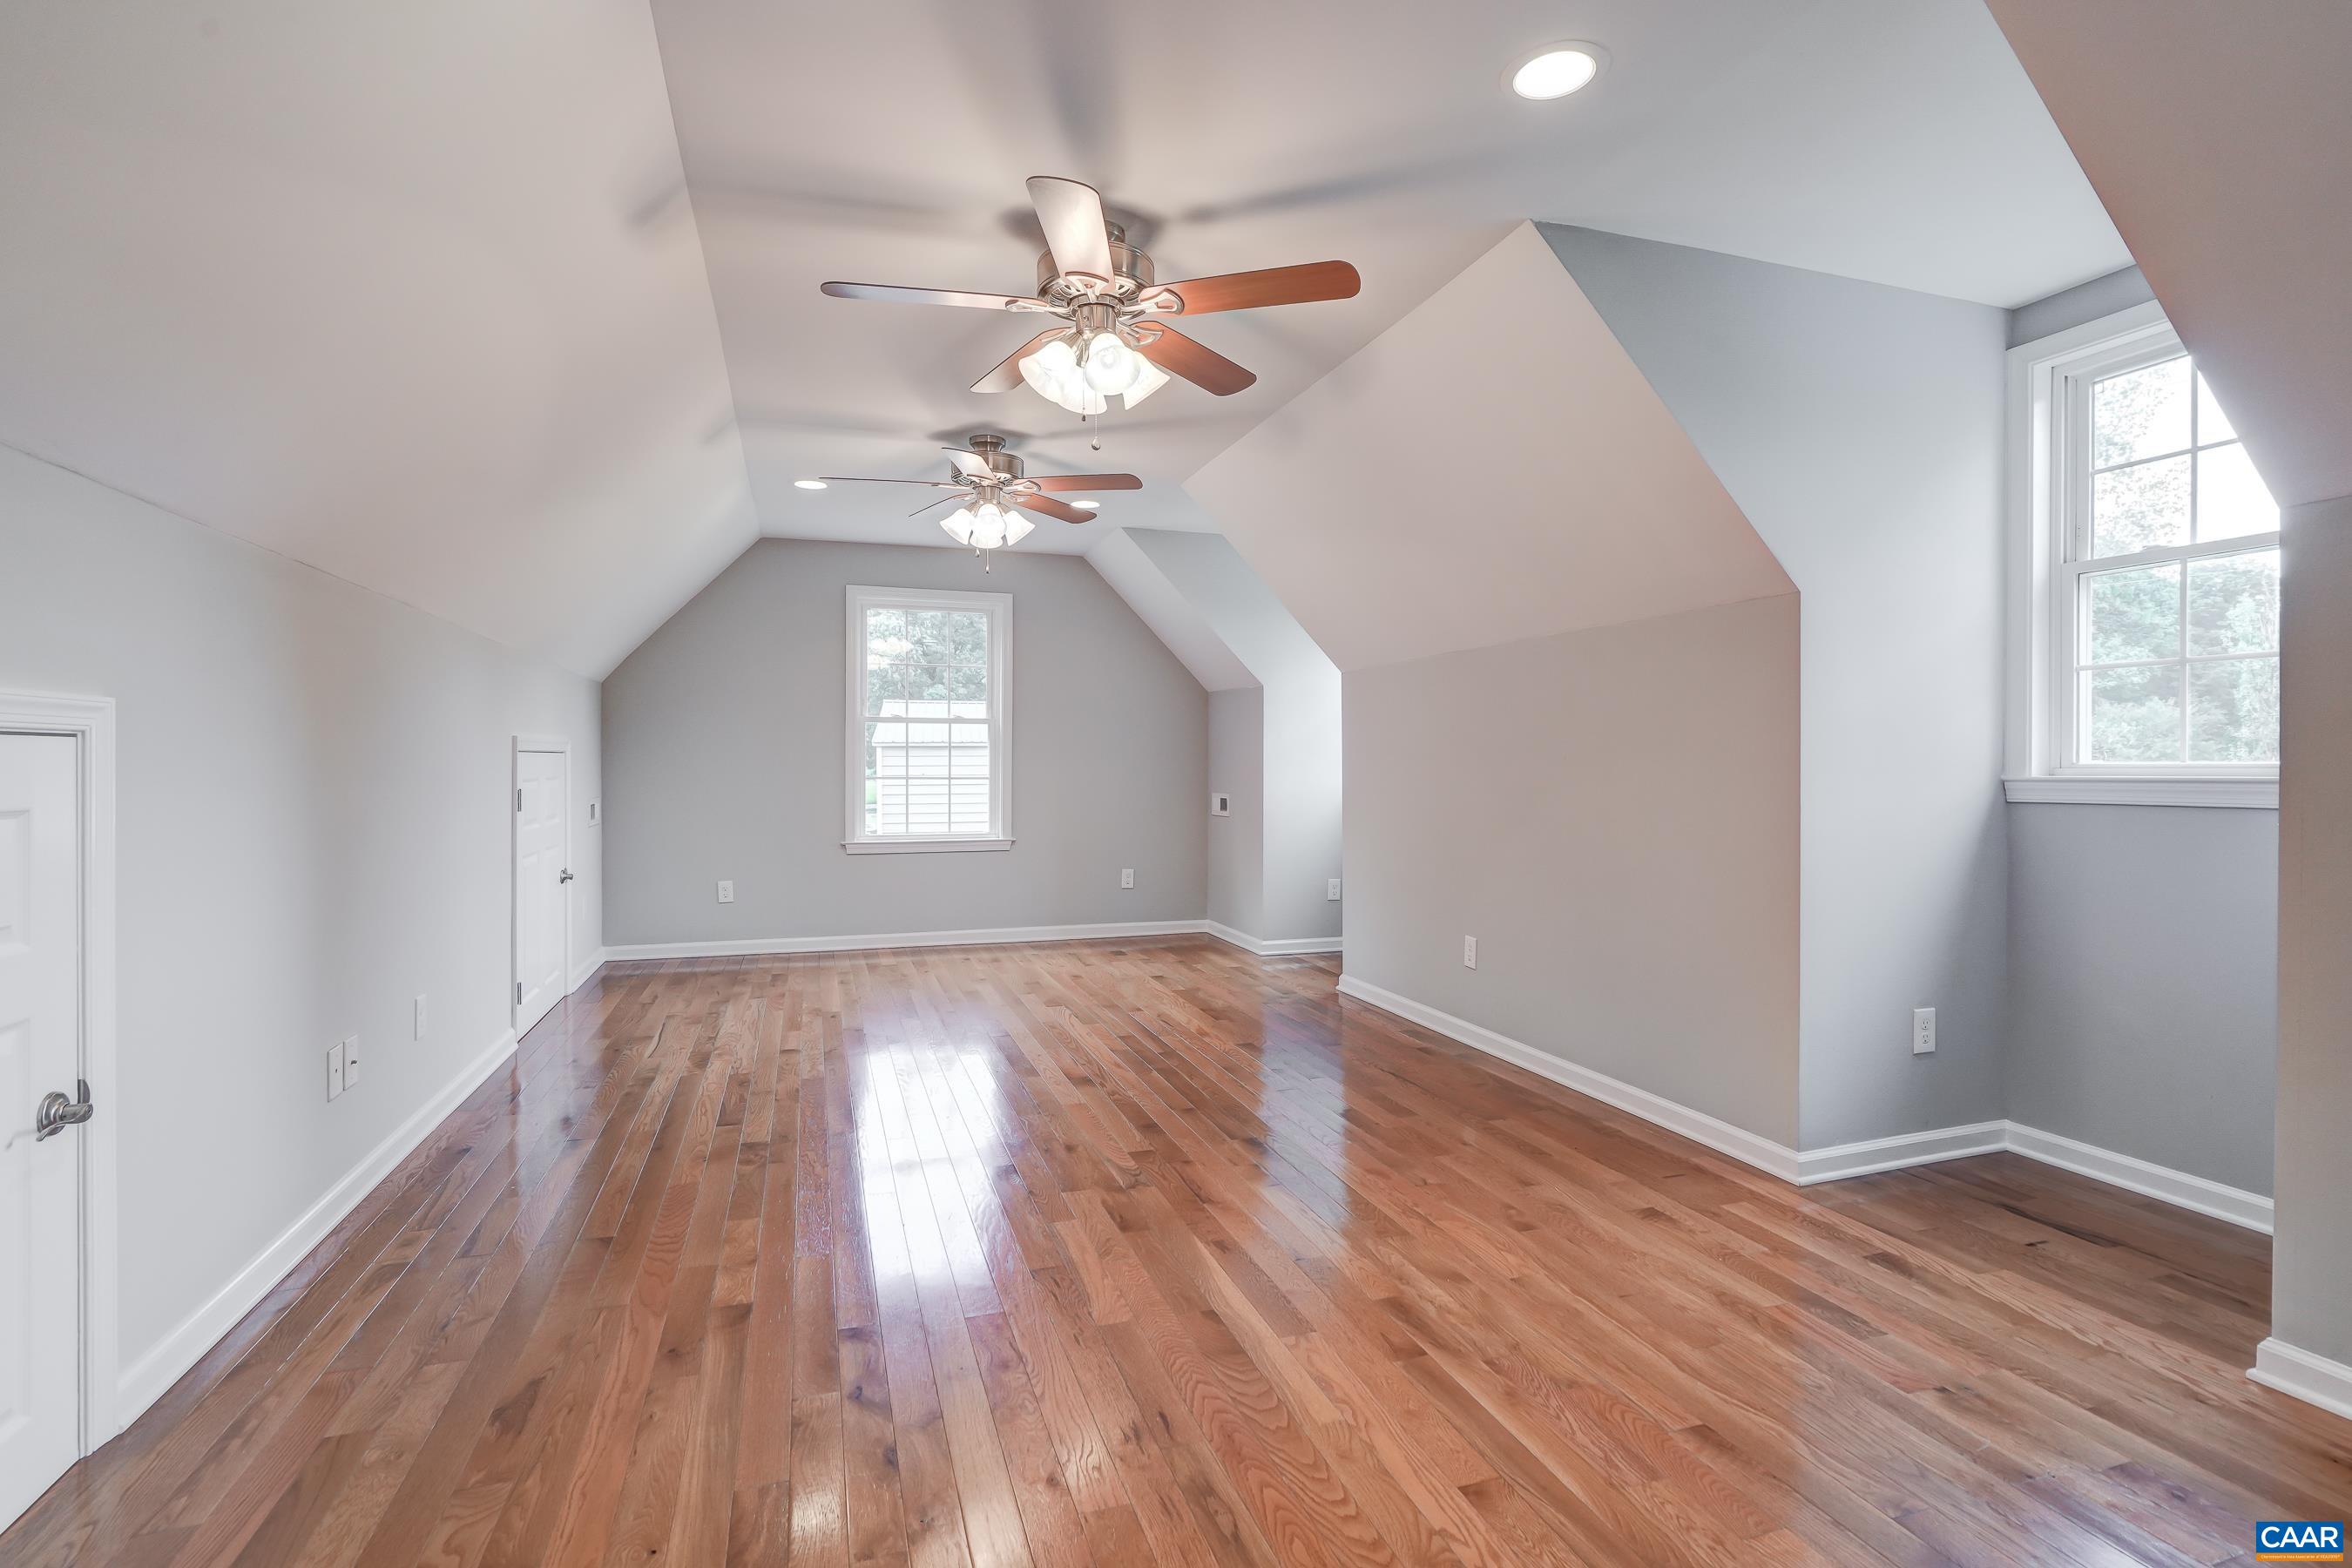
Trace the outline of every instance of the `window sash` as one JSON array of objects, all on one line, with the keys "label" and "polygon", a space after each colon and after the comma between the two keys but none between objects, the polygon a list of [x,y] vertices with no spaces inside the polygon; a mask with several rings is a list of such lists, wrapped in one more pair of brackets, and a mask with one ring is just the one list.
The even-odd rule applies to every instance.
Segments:
[{"label": "window sash", "polygon": [[[1009,841],[1010,691],[1009,595],[850,586],[846,597],[845,846],[994,846]],[[940,673],[981,671],[984,678],[985,717],[972,715],[973,697],[936,698],[873,697],[868,637],[871,611],[974,612],[985,616],[986,652],[982,662],[956,658],[938,665],[908,661],[902,667]],[[866,772],[868,749],[884,737],[875,752],[873,774]],[[878,808],[869,823],[869,790]],[[906,712],[916,704],[941,711]]]},{"label": "window sash", "polygon": [[[2125,330],[2113,342],[2090,345],[2057,361],[2050,369],[2049,400],[2034,413],[2028,458],[2035,446],[2045,452],[2052,486],[2045,493],[2046,524],[2035,530],[2051,553],[2038,578],[2041,600],[2030,612],[2046,629],[2046,681],[2036,715],[2042,776],[2088,778],[2275,779],[2276,762],[2189,762],[2188,673],[2195,665],[2278,658],[2276,651],[2190,656],[2184,635],[2180,657],[2095,664],[2084,641],[2084,578],[2116,571],[2233,556],[2278,547],[2278,531],[2210,540],[2196,539],[2200,487],[2192,481],[2188,543],[2092,556],[2094,483],[2096,476],[2195,454],[2223,450],[2237,436],[2199,445],[2201,408],[2192,359],[2190,423],[2187,446],[2100,467],[2093,459],[2092,396],[2096,383],[2187,353],[2169,324]],[[2183,670],[2181,761],[2139,763],[2088,761],[2086,690],[2093,671],[2167,667]]]}]

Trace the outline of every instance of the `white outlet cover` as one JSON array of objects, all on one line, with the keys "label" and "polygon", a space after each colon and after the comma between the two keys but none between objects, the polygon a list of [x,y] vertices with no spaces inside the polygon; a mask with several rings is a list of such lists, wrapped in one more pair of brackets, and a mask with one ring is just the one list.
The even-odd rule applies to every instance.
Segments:
[{"label": "white outlet cover", "polygon": [[327,1098],[331,1101],[340,1097],[344,1088],[344,1046],[341,1040],[327,1049]]},{"label": "white outlet cover", "polygon": [[415,999],[414,1027],[413,1037],[417,1040],[425,1039],[428,1027],[428,1011],[427,995],[419,993]]},{"label": "white outlet cover", "polygon": [[1135,871],[1131,868],[1123,868],[1120,874],[1120,886],[1122,889],[1132,889],[1135,886]]},{"label": "white outlet cover", "polygon": [[1327,881],[1327,900],[1335,901],[1341,900],[1341,879],[1334,878]]},{"label": "white outlet cover", "polygon": [[1912,1051],[1913,1055],[1932,1054],[1936,1049],[1936,1012],[1932,1006],[1914,1009],[1912,1031]]},{"label": "white outlet cover", "polygon": [[347,1037],[342,1046],[344,1062],[343,1068],[343,1086],[346,1089],[358,1086],[361,1075],[361,1063],[358,1036]]},{"label": "white outlet cover", "polygon": [[717,885],[717,901],[722,904],[734,902],[734,883],[730,879],[719,881]]},{"label": "white outlet cover", "polygon": [[1465,935],[1464,939],[1463,952],[1463,963],[1465,968],[1476,969],[1476,940],[1475,936]]}]

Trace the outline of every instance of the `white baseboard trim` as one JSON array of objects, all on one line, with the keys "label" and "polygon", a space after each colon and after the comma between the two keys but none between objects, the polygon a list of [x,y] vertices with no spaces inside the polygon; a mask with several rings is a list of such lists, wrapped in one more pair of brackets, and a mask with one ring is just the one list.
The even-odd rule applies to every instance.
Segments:
[{"label": "white baseboard trim", "polygon": [[2339,1415],[2352,1420],[2352,1366],[2301,1349],[2273,1337],[2265,1339],[2257,1346],[2256,1363],[2247,1373],[2250,1379]]},{"label": "white baseboard trim", "polygon": [[1998,1152],[2007,1149],[2008,1123],[1999,1121],[1886,1137],[1800,1152],[1796,1157],[1800,1186]]},{"label": "white baseboard trim", "polygon": [[609,950],[600,947],[588,954],[573,970],[570,977],[567,994],[579,990],[609,959]]},{"label": "white baseboard trim", "polygon": [[1498,1033],[1344,973],[1338,982],[1338,991],[1617,1108],[1790,1182],[1798,1180],[1799,1162],[1794,1150],[1728,1122],[1533,1047]]},{"label": "white baseboard trim", "polygon": [[1802,1186],[2003,1151],[2013,1152],[2135,1193],[2265,1234],[2273,1229],[2273,1199],[2006,1120],[1937,1129],[1800,1152],[1753,1132],[1344,973],[1337,983],[1339,991]]},{"label": "white baseboard trim", "polygon": [[609,945],[604,952],[610,962],[849,952],[892,948],[1005,944],[1202,933],[1206,922],[1198,920],[1132,922],[851,935],[834,937],[793,937],[679,942]]},{"label": "white baseboard trim", "polygon": [[284,1231],[174,1329],[121,1373],[108,1420],[113,1430],[92,1434],[93,1446],[117,1436],[167,1391],[250,1310],[380,1183],[514,1053],[517,1037],[509,1030],[352,1167]]},{"label": "white baseboard trim", "polygon": [[2011,1121],[2008,1125],[2008,1148],[2012,1152],[2130,1191],[2266,1234],[2273,1232],[2274,1201],[2268,1197]]},{"label": "white baseboard trim", "polygon": [[1262,940],[1214,921],[1202,922],[1201,930],[1219,940],[1259,956],[1274,956],[1336,952],[1343,951],[1343,940],[1339,937]]}]

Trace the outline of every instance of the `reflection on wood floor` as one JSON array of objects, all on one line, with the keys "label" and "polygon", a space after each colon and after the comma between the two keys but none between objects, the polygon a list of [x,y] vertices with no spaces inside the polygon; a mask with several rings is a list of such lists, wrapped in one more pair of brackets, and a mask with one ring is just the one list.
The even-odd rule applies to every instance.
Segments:
[{"label": "reflection on wood floor", "polygon": [[2352,1427],[2243,1379],[2267,1316],[2265,1240],[2004,1154],[1800,1191],[1334,994],[1333,960],[1256,960],[1204,938],[615,965],[575,996],[180,1386],[0,1539],[0,1563],[416,1564],[733,1563],[2210,1563],[2250,1555],[2252,1518],[2336,1518],[2352,1511]]}]

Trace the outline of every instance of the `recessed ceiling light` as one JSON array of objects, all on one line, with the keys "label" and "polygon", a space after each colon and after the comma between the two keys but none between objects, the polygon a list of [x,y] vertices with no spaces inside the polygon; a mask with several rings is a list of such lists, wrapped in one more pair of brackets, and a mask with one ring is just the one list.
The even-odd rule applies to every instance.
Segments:
[{"label": "recessed ceiling light", "polygon": [[1523,98],[1538,100],[1556,100],[1571,94],[1590,84],[1601,70],[1603,57],[1597,46],[1578,42],[1551,45],[1525,60],[1508,78],[1511,89]]},{"label": "recessed ceiling light", "polygon": [[793,481],[796,488],[807,490],[821,490],[828,488],[824,480],[811,479],[803,479]]},{"label": "recessed ceiling light", "polygon": [[1091,511],[1097,510],[1101,504],[1098,500],[1082,500],[1071,503],[1077,509]]}]

